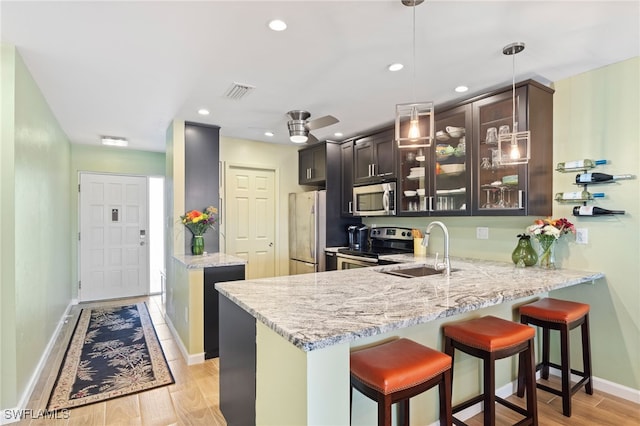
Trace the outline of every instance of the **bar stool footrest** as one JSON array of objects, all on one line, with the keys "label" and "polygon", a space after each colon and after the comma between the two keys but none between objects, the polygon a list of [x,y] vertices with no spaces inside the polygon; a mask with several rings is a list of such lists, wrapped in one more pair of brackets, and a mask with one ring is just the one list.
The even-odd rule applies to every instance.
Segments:
[{"label": "bar stool footrest", "polygon": [[483,395],[479,395],[477,396],[469,399],[452,407],[452,413],[455,413],[461,411],[470,407],[480,402],[484,402],[484,397]]},{"label": "bar stool footrest", "polygon": [[500,397],[496,396],[495,397],[495,401],[508,408],[524,416],[528,416],[528,414],[527,410],[515,404]]}]

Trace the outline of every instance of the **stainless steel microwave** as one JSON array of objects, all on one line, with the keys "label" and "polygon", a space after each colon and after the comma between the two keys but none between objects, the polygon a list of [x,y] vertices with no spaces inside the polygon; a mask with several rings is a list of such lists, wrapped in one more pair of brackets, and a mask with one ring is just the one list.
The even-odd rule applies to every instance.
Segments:
[{"label": "stainless steel microwave", "polygon": [[396,186],[396,182],[382,183],[353,187],[353,201],[354,205],[353,214],[356,216],[391,216],[396,214],[395,206]]}]

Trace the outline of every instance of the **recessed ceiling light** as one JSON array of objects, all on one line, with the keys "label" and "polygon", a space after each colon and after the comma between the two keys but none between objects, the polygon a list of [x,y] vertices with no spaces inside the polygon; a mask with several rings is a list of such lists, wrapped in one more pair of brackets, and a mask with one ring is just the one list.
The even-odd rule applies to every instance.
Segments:
[{"label": "recessed ceiling light", "polygon": [[343,135],[343,133],[339,132],[334,133],[334,136],[337,137],[342,137]]},{"label": "recessed ceiling light", "polygon": [[118,137],[106,136],[102,136],[101,138],[103,146],[104,145],[113,146],[124,147],[128,146],[128,141],[126,138]]},{"label": "recessed ceiling light", "polygon": [[203,115],[208,115],[210,114],[209,110],[205,109],[199,109],[198,112],[198,114]]},{"label": "recessed ceiling light", "polygon": [[268,25],[271,30],[276,31],[283,31],[287,28],[287,24],[283,21],[278,19],[275,19],[270,21]]},{"label": "recessed ceiling light", "polygon": [[388,66],[388,70],[391,71],[398,71],[404,68],[403,64],[399,63],[393,63]]},{"label": "recessed ceiling light", "polygon": [[468,91],[468,87],[463,85],[459,86],[457,86],[454,90],[459,93],[462,93]]},{"label": "recessed ceiling light", "polygon": [[264,134],[265,136],[272,137],[274,136],[274,133],[270,131],[266,131]]}]

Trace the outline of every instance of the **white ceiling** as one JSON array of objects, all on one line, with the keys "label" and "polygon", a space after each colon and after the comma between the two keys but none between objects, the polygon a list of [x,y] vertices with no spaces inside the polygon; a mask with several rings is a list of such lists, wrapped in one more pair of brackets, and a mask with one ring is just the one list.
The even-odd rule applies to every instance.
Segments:
[{"label": "white ceiling", "polygon": [[[165,131],[173,118],[218,125],[223,136],[289,144],[285,113],[292,109],[307,109],[314,119],[331,113],[341,122],[312,133],[320,139],[335,139],[334,131],[352,136],[393,121],[396,103],[432,100],[438,105],[495,87],[511,85],[513,57],[502,55],[502,47],[514,41],[526,42],[526,49],[516,57],[516,80],[534,77],[546,84],[640,54],[640,1],[460,1],[428,0],[416,8],[416,57],[414,86],[412,59],[412,8],[403,6],[400,1],[150,1],[128,2],[97,1],[69,2],[54,1],[34,2],[0,1],[2,41],[15,45],[72,143],[99,145],[99,135],[128,137],[132,149],[164,151]],[[257,86],[242,100],[227,100],[223,95],[233,81]],[[276,33],[266,27],[272,18],[285,19],[289,29]],[[386,67],[395,61],[406,64],[402,71],[391,73]],[[452,90],[463,83],[471,90],[460,96]],[[208,118],[196,114],[199,107],[212,111]],[[267,129],[276,133],[271,139],[263,134]]]}]

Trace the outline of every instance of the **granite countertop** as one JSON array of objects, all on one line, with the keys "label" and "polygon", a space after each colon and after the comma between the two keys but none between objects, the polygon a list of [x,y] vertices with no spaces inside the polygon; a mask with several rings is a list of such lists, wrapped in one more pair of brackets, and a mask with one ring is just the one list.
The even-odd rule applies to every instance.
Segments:
[{"label": "granite countertop", "polygon": [[247,261],[241,258],[223,253],[215,252],[217,253],[209,253],[201,255],[174,255],[173,257],[187,267],[187,269],[192,269],[229,266],[238,265],[245,265]]},{"label": "granite countertop", "polygon": [[326,252],[337,253],[339,249],[348,248],[346,247],[325,247],[324,251]]},{"label": "granite countertop", "polygon": [[511,263],[461,258],[451,258],[453,272],[450,277],[441,275],[413,278],[405,278],[378,272],[425,264],[433,265],[434,259],[409,255],[392,255],[384,257],[402,264],[232,282],[215,284],[219,292],[303,351],[309,351],[435,320],[568,286],[591,282],[604,277],[604,273],[579,271],[565,269],[545,270],[538,267],[518,269]]}]

